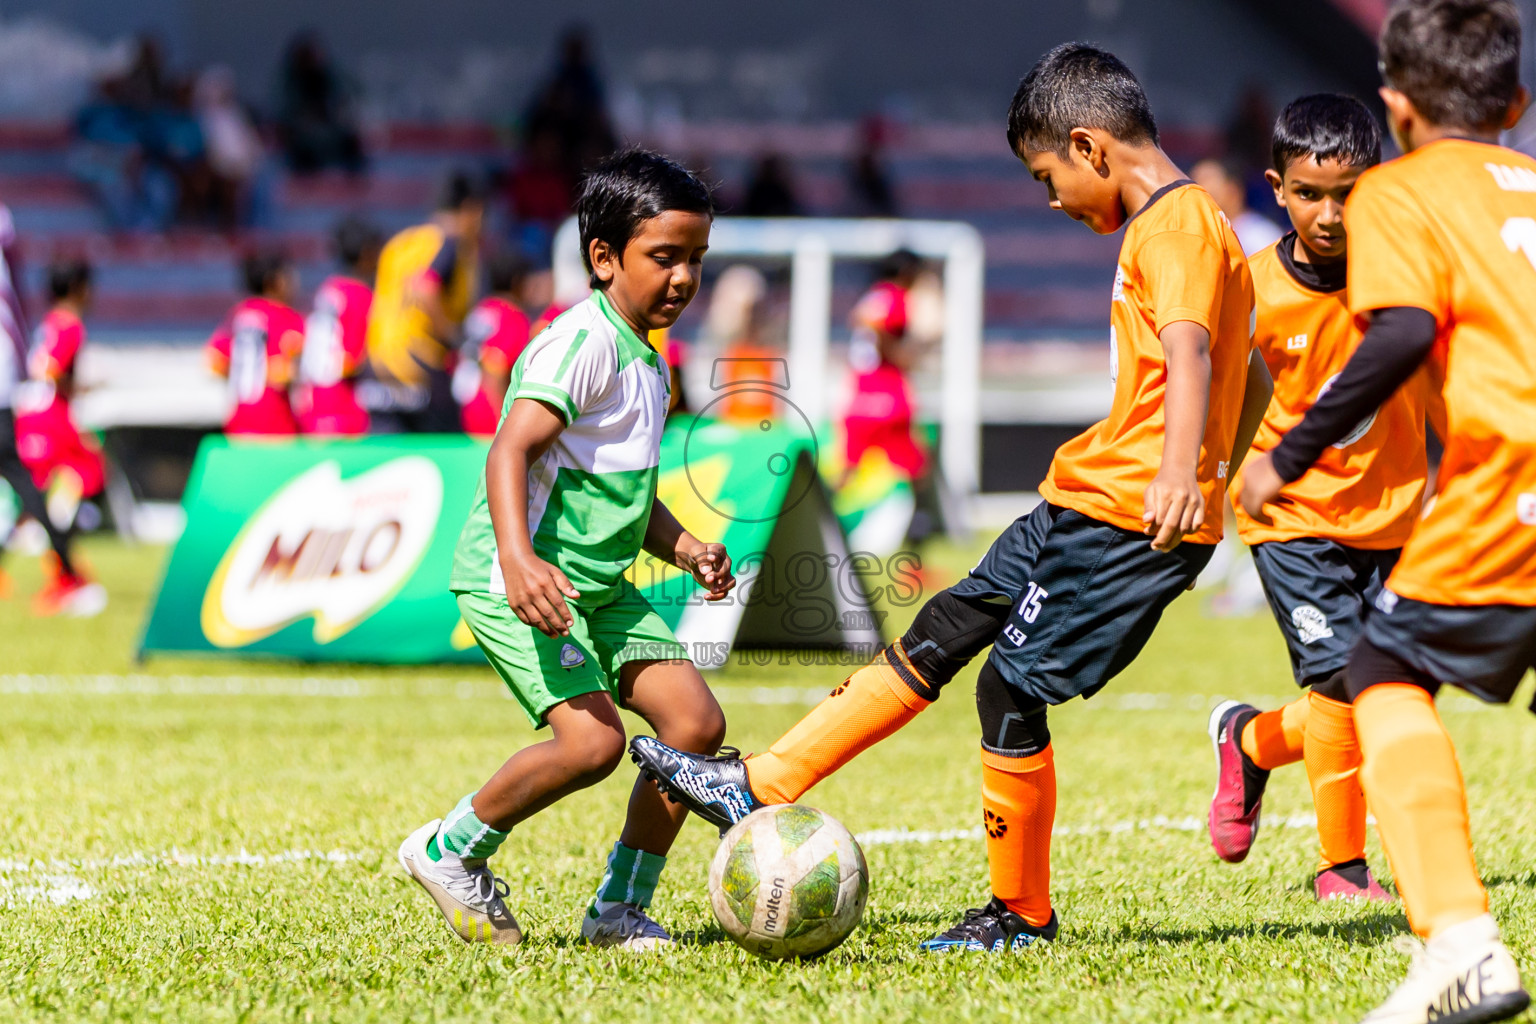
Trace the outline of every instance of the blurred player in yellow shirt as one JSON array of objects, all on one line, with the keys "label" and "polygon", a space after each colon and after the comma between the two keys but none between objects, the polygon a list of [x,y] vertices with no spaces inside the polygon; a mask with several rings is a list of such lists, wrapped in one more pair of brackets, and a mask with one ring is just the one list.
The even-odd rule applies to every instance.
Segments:
[{"label": "blurred player in yellow shirt", "polygon": [[484,196],[480,184],[465,173],[454,173],[446,180],[432,221],[397,233],[385,245],[380,254],[374,296],[369,315],[367,337],[369,378],[358,392],[372,414],[375,432],[450,432],[460,430],[458,405],[453,398],[451,376],[463,322],[473,304],[478,286],[478,248],[484,213]]}]

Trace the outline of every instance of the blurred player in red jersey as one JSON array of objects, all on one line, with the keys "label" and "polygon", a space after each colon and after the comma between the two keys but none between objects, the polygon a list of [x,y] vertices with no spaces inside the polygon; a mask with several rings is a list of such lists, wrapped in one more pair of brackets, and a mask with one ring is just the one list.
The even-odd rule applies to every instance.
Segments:
[{"label": "blurred player in red jersey", "polygon": [[367,322],[373,296],[372,283],[383,239],[377,229],[365,221],[350,216],[338,225],[332,242],[341,270],[325,279],[316,293],[313,309],[306,322],[294,404],[299,430],[309,435],[356,436],[368,433],[369,416],[356,397],[356,378],[367,357]]},{"label": "blurred player in red jersey", "polygon": [[855,373],[854,392],[844,419],[847,465],[854,468],[870,449],[883,449],[892,464],[914,481],[925,475],[927,457],[912,433],[914,406],[906,374],[914,355],[908,342],[908,295],[921,269],[921,260],[905,248],[886,257],[880,265],[875,285],[860,299],[852,315],[853,335],[849,358]]},{"label": "blurred player in red jersey", "polygon": [[465,338],[454,380],[454,396],[461,404],[463,429],[471,435],[489,437],[495,434],[513,366],[530,339],[530,322],[517,303],[526,272],[526,265],[512,253],[498,253],[488,260],[486,270],[489,295],[477,304],[465,320]]},{"label": "blurred player in red jersey", "polygon": [[[76,364],[86,336],[82,317],[89,305],[92,287],[92,268],[82,260],[64,260],[49,269],[51,307],[35,333],[27,361],[28,381],[16,390],[15,413],[18,452],[38,489],[46,494],[46,516],[67,539],[73,531],[82,502],[103,492],[105,463],[96,444],[82,436],[74,421],[69,402],[75,392]],[[45,562],[46,585],[34,598],[33,609],[38,614],[97,615],[106,605],[105,591],[73,566],[66,567],[56,555]]]},{"label": "blurred player in red jersey", "polygon": [[304,341],[304,321],[291,305],[296,286],[293,268],[284,255],[266,251],[247,257],[242,268],[249,296],[237,304],[205,345],[212,370],[229,381],[230,409],[225,426],[225,434],[283,436],[298,433],[287,391]]}]

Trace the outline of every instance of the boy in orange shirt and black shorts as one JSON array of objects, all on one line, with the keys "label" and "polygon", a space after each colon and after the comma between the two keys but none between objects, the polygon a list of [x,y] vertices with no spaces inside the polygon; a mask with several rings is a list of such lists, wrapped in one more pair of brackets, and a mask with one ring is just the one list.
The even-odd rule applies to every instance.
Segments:
[{"label": "boy in orange shirt and black shorts", "polygon": [[1350,310],[1370,327],[1337,382],[1269,454],[1256,459],[1243,480],[1242,501],[1249,514],[1263,519],[1281,491],[1427,362],[1443,366],[1448,428],[1435,501],[1414,529],[1349,659],[1347,679],[1362,756],[1360,776],[1413,930],[1426,940],[1404,982],[1367,1020],[1371,1024],[1495,1021],[1518,1015],[1530,1001],[1494,920],[1473,859],[1465,790],[1454,749],[1433,704],[1439,686],[1449,682],[1491,703],[1507,703],[1536,659],[1536,251],[1536,160],[1496,144],[1530,101],[1519,80],[1520,25],[1511,0],[1405,0],[1389,12],[1380,41],[1383,102],[1404,156],[1362,175],[1346,207],[1352,252],[1348,280]]},{"label": "boy in orange shirt and black shorts", "polygon": [[[1265,523],[1236,508],[1241,539],[1250,546],[1268,601],[1287,643],[1295,681],[1310,692],[1285,707],[1262,713],[1247,704],[1226,701],[1208,720],[1218,763],[1218,782],[1209,813],[1210,840],[1221,859],[1236,863],[1245,859],[1258,832],[1261,800],[1270,770],[1304,759],[1317,810],[1321,857],[1313,881],[1316,898],[1392,899],[1373,879],[1365,862],[1366,809],[1358,778],[1360,755],[1344,678],[1345,664],[1371,605],[1420,515],[1426,479],[1425,420],[1428,413],[1443,434],[1443,409],[1437,385],[1423,369],[1378,410],[1325,452],[1315,471],[1288,486]],[[1323,93],[1295,100],[1278,117],[1273,134],[1273,169],[1266,174],[1295,229],[1250,258],[1258,309],[1255,343],[1274,377],[1274,395],[1253,446],[1255,452],[1271,451],[1341,371],[1362,337],[1346,302],[1347,238],[1343,220],[1344,202],[1360,175],[1380,162],[1380,132],[1375,119],[1359,100]]]},{"label": "boy in orange shirt and black shorts", "polygon": [[1253,294],[1247,263],[1234,233],[1210,196],[1187,180],[1159,148],[1156,125],[1137,79],[1115,56],[1085,44],[1066,44],[1047,53],[1021,82],[1009,115],[1009,146],[1048,190],[1051,205],[1104,234],[1126,227],[1110,305],[1114,400],[1109,418],[1060,448],[1041,491],[1046,501],[1006,529],[968,577],[927,601],[905,635],[848,680],[765,753],[745,760],[682,754],[643,736],[630,744],[635,760],[672,796],[723,828],[765,804],[792,802],[859,752],[908,723],[975,656],[992,646],[977,683],[991,900],[922,948],[1006,952],[1055,938],[1058,922],[1049,893],[1049,851],[1056,799],[1054,755],[1046,720],[1049,706],[1094,695],[1137,656],[1168,604],[1194,582],[1223,532],[1220,509],[1234,452],[1245,452],[1270,394],[1262,360],[1250,360]]}]

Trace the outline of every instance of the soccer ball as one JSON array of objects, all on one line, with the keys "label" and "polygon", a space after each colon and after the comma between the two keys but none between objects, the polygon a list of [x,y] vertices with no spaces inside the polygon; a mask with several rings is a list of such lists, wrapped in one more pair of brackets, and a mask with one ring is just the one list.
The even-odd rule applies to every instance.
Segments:
[{"label": "soccer ball", "polygon": [[843,942],[861,920],[868,896],[868,870],[862,850],[851,834],[835,819],[814,808],[790,804],[760,808],[732,827],[722,839],[711,865],[709,876],[710,902],[719,925],[736,943],[757,956],[774,960],[820,956]]}]

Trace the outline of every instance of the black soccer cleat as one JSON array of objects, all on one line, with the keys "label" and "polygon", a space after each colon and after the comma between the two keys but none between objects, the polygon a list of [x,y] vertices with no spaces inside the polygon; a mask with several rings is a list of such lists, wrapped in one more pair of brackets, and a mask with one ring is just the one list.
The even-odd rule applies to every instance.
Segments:
[{"label": "black soccer cleat", "polygon": [[631,758],[662,793],[716,826],[722,833],[754,811],[766,805],[751,793],[744,762],[735,748],[723,748],[719,755],[701,755],[679,751],[651,737],[637,736],[629,743]]},{"label": "black soccer cleat", "polygon": [[994,896],[986,906],[966,910],[962,920],[949,930],[920,943],[920,950],[932,953],[960,951],[999,953],[1025,949],[1039,942],[1052,942],[1056,937],[1060,921],[1054,910],[1045,926],[1033,926],[1019,915],[1009,911],[1002,901]]}]

